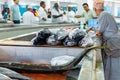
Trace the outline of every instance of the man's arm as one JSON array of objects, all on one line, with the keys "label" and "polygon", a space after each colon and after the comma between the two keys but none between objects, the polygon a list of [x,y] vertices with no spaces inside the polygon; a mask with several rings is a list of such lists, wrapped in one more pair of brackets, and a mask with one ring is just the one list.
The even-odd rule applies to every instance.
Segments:
[{"label": "man's arm", "polygon": [[80,15],[77,14],[75,17],[76,18],[84,17],[84,13],[83,13]]},{"label": "man's arm", "polygon": [[13,15],[12,17],[13,13],[14,12],[10,11],[10,20],[12,23],[13,24],[14,24],[13,19]]},{"label": "man's arm", "polygon": [[63,14],[59,14],[61,15],[53,15],[53,18],[58,18],[63,16]]},{"label": "man's arm", "polygon": [[96,36],[100,37],[101,35],[102,37],[102,33],[100,31],[96,31]]},{"label": "man's arm", "polygon": [[58,15],[54,9],[51,11],[51,13],[53,18],[58,18],[63,16],[63,14],[60,10],[59,13],[61,14]]},{"label": "man's arm", "polygon": [[81,16],[80,15],[76,15],[75,18],[80,18]]},{"label": "man's arm", "polygon": [[10,13],[10,21],[13,21],[13,15],[12,17],[13,12],[11,10]]}]

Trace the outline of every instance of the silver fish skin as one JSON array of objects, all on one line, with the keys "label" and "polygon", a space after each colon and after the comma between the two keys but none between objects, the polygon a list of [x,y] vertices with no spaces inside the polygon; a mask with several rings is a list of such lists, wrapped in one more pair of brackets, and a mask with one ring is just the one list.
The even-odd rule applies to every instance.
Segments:
[{"label": "silver fish skin", "polygon": [[[29,78],[18,73],[14,71],[7,68],[1,67],[0,68],[0,73],[9,77],[11,77],[9,78],[16,80],[14,79],[18,80],[16,79],[21,80],[33,80]],[[0,78],[0,80],[1,80],[1,79]]]},{"label": "silver fish skin", "polygon": [[13,80],[7,76],[0,73],[0,80]]}]

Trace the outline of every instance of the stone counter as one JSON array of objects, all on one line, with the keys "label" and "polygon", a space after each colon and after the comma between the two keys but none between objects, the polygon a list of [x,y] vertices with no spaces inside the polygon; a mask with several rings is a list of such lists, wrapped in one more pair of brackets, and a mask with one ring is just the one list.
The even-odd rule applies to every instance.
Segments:
[{"label": "stone counter", "polygon": [[[83,58],[83,62],[81,70],[79,75],[78,80],[105,80],[104,77],[104,71],[102,58],[101,49],[94,49],[96,50],[92,50]],[[100,40],[96,38],[95,40],[94,38],[95,44],[95,45],[99,46],[100,44]]]}]

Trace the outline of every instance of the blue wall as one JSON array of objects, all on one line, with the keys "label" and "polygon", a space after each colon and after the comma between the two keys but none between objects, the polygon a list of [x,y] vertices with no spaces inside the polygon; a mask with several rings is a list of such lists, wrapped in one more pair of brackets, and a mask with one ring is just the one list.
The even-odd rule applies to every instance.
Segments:
[{"label": "blue wall", "polygon": [[[21,16],[23,16],[23,13],[27,11],[27,5],[19,5],[19,9],[20,9]],[[40,6],[36,5],[34,6],[32,6],[32,8],[39,9]]]},{"label": "blue wall", "polygon": [[40,6],[39,6],[35,5],[37,6],[32,6],[32,8],[39,9]]},{"label": "blue wall", "polygon": [[19,7],[21,15],[22,16],[25,11],[26,13],[27,7],[26,9],[26,5],[19,5]]},{"label": "blue wall", "polygon": [[118,15],[120,18],[120,7],[118,7]]},{"label": "blue wall", "polygon": [[72,9],[75,13],[77,11],[77,7],[72,7]]},{"label": "blue wall", "polygon": [[[76,12],[77,11],[77,7],[72,7],[72,11]],[[64,11],[67,11],[68,9],[68,7],[62,7],[63,12]]]},{"label": "blue wall", "polygon": [[104,9],[104,11],[106,11],[112,15],[113,15],[113,7],[107,6],[105,6]]}]

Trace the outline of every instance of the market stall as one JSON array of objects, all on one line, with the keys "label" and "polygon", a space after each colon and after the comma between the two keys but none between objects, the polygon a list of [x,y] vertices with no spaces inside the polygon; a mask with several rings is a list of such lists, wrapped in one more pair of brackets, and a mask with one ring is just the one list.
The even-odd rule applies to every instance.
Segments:
[{"label": "market stall", "polygon": [[[77,78],[80,80],[86,79],[85,80],[89,79],[92,80],[96,80],[96,78],[104,80],[104,72],[102,59],[101,55],[101,51],[100,49],[94,50],[90,50],[97,46],[100,46],[99,39],[95,38],[94,39],[94,45],[93,47],[83,48],[77,46],[71,47],[65,47],[60,45],[56,46],[41,45],[39,46],[40,45],[34,46],[30,40],[35,37],[36,32],[31,33],[27,34],[26,34],[10,38],[6,39],[0,41],[0,48],[2,57],[0,58],[1,62],[0,63],[2,67],[6,67],[17,71],[20,72],[22,72],[22,74],[34,79],[36,77],[32,76],[35,75],[39,75],[40,77],[37,76],[39,80],[39,79],[43,74],[49,77],[50,79],[50,74],[53,74],[57,72],[62,72],[62,73],[58,74],[58,76],[61,76],[63,80],[66,80],[67,78],[68,73],[65,71],[70,71],[70,70],[75,68],[76,70],[76,66],[79,66],[79,71],[77,77],[72,76],[74,77],[68,76],[75,79],[73,80],[77,80]],[[70,60],[66,63],[62,63],[60,64],[61,61],[57,63],[56,62],[52,62],[53,59],[61,57],[60,61],[66,57],[66,54],[68,59]],[[47,74],[45,74],[49,72],[53,72],[49,74]],[[82,68],[81,65],[77,65],[80,63],[82,64]],[[66,73],[63,76],[63,72]],[[32,72],[37,72],[37,74],[35,73]],[[58,80],[62,80],[60,79],[55,79]],[[87,56],[84,55],[88,54],[87,55]],[[55,76],[56,75],[52,76],[55,77]],[[42,79],[45,80],[45,79],[46,78]],[[45,73],[40,73],[43,72]],[[88,65],[89,63],[89,67]],[[34,74],[32,75],[30,74]],[[87,73],[87,77],[86,75]],[[35,80],[37,80],[36,78]],[[80,62],[81,61],[83,62]],[[81,67],[81,70],[80,68]],[[101,77],[103,78],[100,78]]]}]

